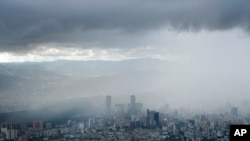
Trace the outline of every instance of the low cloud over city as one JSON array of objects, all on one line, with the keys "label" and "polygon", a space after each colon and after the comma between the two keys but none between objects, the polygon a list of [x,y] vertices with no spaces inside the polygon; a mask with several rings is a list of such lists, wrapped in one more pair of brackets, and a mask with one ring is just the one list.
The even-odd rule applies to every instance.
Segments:
[{"label": "low cloud over city", "polygon": [[229,141],[229,125],[236,124],[249,124],[250,92],[250,65],[250,4],[248,0],[130,0],[123,1],[119,0],[44,0],[40,1],[28,0],[0,0],[0,141],[9,140],[27,141],[72,140],[76,141],[85,140],[216,140]]},{"label": "low cloud over city", "polygon": [[[28,85],[23,83],[38,81],[30,76],[23,77],[23,74],[19,74],[19,69],[26,71],[24,75],[32,75],[31,71],[35,73],[54,73],[58,75],[66,75],[73,78],[64,81],[70,85],[76,76],[95,78],[109,77],[108,81],[112,84],[116,82],[115,78],[119,76],[122,82],[124,74],[129,75],[128,83],[138,82],[141,88],[127,87],[123,85],[115,87],[110,86],[101,92],[90,92],[94,95],[101,95],[108,93],[147,93],[158,93],[167,99],[173,97],[170,101],[176,105],[190,105],[193,101],[202,104],[196,97],[200,97],[200,101],[214,101],[218,106],[228,101],[236,100],[240,101],[248,97],[249,89],[247,85],[249,81],[249,54],[250,50],[249,29],[250,22],[248,1],[244,0],[235,1],[231,0],[224,1],[210,0],[194,0],[178,1],[168,0],[164,1],[160,0],[153,1],[149,0],[123,1],[112,0],[102,1],[98,0],[92,1],[72,1],[60,0],[50,1],[46,0],[40,1],[23,0],[19,1],[0,1],[0,59],[2,71],[1,78],[2,78],[1,87],[4,93],[20,93],[19,88],[28,93],[35,95],[39,94],[40,85],[34,86],[35,90],[31,92]],[[47,85],[42,88],[52,95],[64,87],[58,82],[53,80],[53,88],[56,92],[47,89],[48,82],[39,82]],[[91,94],[82,90],[70,86],[77,98]],[[137,71],[141,72],[142,78],[151,77],[147,82],[136,79]],[[97,79],[94,84],[87,87],[92,90],[102,85]],[[80,68],[75,69],[74,66],[68,65],[70,61],[79,63]],[[14,85],[13,77],[25,79]],[[11,90],[5,87],[5,80],[8,80]],[[62,98],[68,94],[62,92]],[[180,97],[188,100],[184,102]],[[52,81],[50,77],[46,81]],[[109,66],[104,68],[99,66]],[[15,88],[16,84],[20,87]],[[59,63],[64,61],[68,63]],[[134,63],[138,65],[129,65]],[[39,67],[40,71],[36,72]]]},{"label": "low cloud over city", "polygon": [[[99,139],[99,135],[109,134],[108,139],[122,135],[120,139],[128,140],[133,138],[126,134],[139,134],[153,140],[149,134],[149,128],[152,133],[166,140],[181,139],[199,140],[228,139],[229,130],[227,128],[229,124],[240,122],[249,124],[250,92],[249,86],[250,80],[250,15],[250,4],[248,0],[130,0],[123,1],[119,0],[70,0],[44,0],[40,1],[28,0],[0,0],[0,132],[0,140],[13,140],[19,137],[27,137],[31,140],[42,139]],[[27,123],[28,129],[21,127],[20,123]],[[97,138],[91,135],[97,136],[94,131],[101,131]],[[145,140],[145,138],[137,135],[137,139]],[[22,136],[16,133],[27,133],[33,131]],[[13,121],[14,126],[8,121]],[[195,129],[200,129],[196,133]]]}]

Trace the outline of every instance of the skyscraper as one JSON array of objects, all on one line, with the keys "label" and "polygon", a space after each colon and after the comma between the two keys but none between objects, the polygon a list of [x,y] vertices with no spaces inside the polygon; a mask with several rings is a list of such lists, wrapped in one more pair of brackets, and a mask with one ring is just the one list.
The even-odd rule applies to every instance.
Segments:
[{"label": "skyscraper", "polygon": [[238,108],[236,107],[232,107],[231,110],[231,115],[233,116],[237,116],[238,114]]},{"label": "skyscraper", "polygon": [[149,111],[151,110],[147,109],[147,119],[146,123],[147,121],[147,126],[153,128],[151,127],[155,128],[153,127],[158,127],[160,123],[159,122],[159,112],[153,111]]},{"label": "skyscraper", "polygon": [[131,105],[135,105],[136,102],[135,95],[131,95],[131,97],[130,101]]},{"label": "skyscraper", "polygon": [[155,112],[154,114],[154,118],[156,126],[159,126],[159,112]]},{"label": "skyscraper", "polygon": [[106,96],[106,114],[111,114],[111,96]]},{"label": "skyscraper", "polygon": [[135,113],[136,111],[136,102],[135,95],[131,95],[130,99],[129,110],[130,113]]}]

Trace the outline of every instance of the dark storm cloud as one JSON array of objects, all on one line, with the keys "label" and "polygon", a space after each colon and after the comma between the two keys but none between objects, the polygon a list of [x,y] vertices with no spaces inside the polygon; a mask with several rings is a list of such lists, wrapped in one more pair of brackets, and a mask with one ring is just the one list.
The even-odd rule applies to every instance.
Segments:
[{"label": "dark storm cloud", "polygon": [[123,34],[131,34],[145,31],[167,26],[174,30],[183,31],[199,31],[200,29],[213,30],[225,30],[238,27],[248,32],[250,29],[250,2],[247,0],[165,0],[135,0],[131,1],[111,0],[89,0],[85,1],[75,0],[71,1],[63,0],[44,0],[40,1],[28,0],[20,0],[16,1],[2,0],[0,3],[0,44],[1,50],[20,50],[27,49],[28,44],[33,44],[53,42],[66,43],[87,42],[98,40],[105,42],[106,38],[110,39],[109,34],[102,34],[114,30],[122,31],[113,36],[119,38]]}]

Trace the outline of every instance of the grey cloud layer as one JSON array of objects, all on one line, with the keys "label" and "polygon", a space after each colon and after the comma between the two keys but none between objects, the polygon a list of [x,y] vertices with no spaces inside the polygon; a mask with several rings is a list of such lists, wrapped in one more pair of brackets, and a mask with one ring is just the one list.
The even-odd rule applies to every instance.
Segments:
[{"label": "grey cloud layer", "polygon": [[[46,0],[40,1],[26,0],[12,1],[4,0],[0,2],[0,44],[2,50],[14,50],[26,48],[28,44],[32,44],[52,42],[64,42],[68,43],[77,42],[88,42],[97,40],[104,43],[110,41],[109,31],[118,30],[122,32],[115,33],[114,37],[118,39],[124,35],[121,34],[132,34],[167,26],[179,31],[186,30],[198,30],[202,29],[211,30],[224,30],[239,27],[248,32],[250,29],[250,2],[247,0],[176,0],[136,0],[132,1],[110,0],[89,0],[85,1],[75,0],[71,1],[63,0]],[[124,42],[127,42],[125,38]]]}]

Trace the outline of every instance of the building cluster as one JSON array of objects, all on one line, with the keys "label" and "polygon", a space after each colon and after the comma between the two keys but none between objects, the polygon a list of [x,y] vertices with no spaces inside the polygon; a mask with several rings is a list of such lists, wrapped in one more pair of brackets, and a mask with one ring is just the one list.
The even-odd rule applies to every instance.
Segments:
[{"label": "building cluster", "polygon": [[[129,102],[126,106],[126,104],[115,104],[114,107],[115,108],[112,108],[112,97],[110,96],[106,96],[106,115],[115,114],[121,115],[128,114],[139,114],[141,113],[143,108],[143,104],[141,103],[136,103],[136,99],[135,95],[131,95],[130,98],[130,104]],[[114,109],[115,110],[111,110],[113,109]]]},{"label": "building cluster", "polygon": [[65,141],[69,140],[76,141],[114,141],[118,140],[125,141],[131,140],[148,141],[162,141],[166,140],[175,141],[205,141],[212,140],[229,141],[229,124],[250,124],[250,117],[239,117],[237,107],[233,107],[228,114],[191,114],[187,112],[174,111],[170,111],[167,113],[146,109],[148,110],[142,110],[142,104],[136,103],[136,99],[134,95],[131,95],[129,104],[115,104],[113,110],[111,96],[106,96],[106,114],[93,115],[76,119],[73,118],[58,122],[40,120],[27,123],[20,123],[4,122],[0,123],[0,141]]}]

